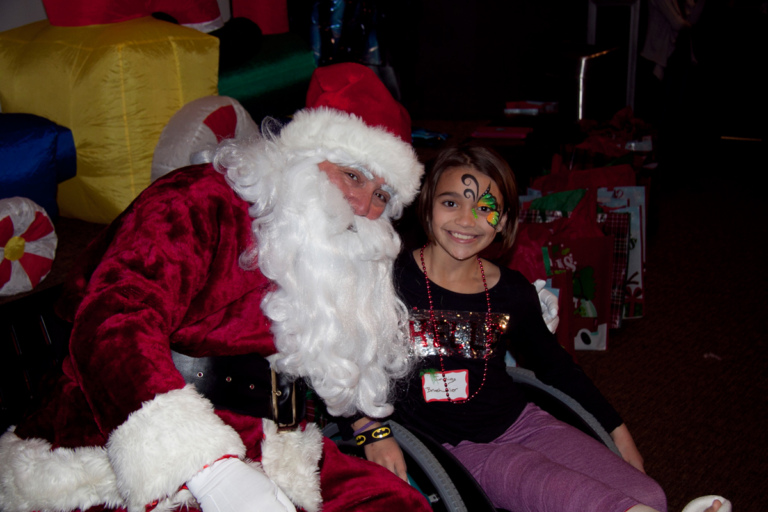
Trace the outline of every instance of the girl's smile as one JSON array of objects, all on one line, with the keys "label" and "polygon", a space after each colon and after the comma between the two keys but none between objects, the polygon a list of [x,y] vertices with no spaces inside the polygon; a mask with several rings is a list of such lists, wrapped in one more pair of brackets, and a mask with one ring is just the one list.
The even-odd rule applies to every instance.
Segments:
[{"label": "girl's smile", "polygon": [[454,232],[449,232],[452,236],[461,240],[473,240],[477,237],[475,236],[469,235],[465,235],[460,233]]}]

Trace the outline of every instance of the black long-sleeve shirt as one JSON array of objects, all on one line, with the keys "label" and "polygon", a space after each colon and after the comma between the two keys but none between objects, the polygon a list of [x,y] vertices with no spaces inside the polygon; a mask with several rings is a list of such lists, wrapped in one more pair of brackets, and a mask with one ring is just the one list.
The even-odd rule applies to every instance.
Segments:
[{"label": "black long-sleeve shirt", "polygon": [[[451,403],[447,401],[425,401],[424,382],[438,391],[434,396],[445,395],[442,377],[443,371],[467,369],[469,383],[468,396],[472,395],[482,383],[485,364],[483,357],[468,358],[454,353],[442,357],[442,365],[432,346],[432,328],[429,322],[429,304],[424,274],[409,251],[398,257],[395,267],[395,281],[400,295],[412,314],[411,329],[417,351],[426,354],[420,357],[416,370],[399,391],[395,418],[406,426],[413,426],[433,436],[436,440],[456,445],[462,440],[488,442],[500,436],[519,416],[527,402],[522,390],[507,374],[504,358],[507,349],[513,354],[519,365],[534,371],[539,379],[561,390],[574,398],[593,415],[609,433],[623,422],[621,418],[572,358],[557,342],[544,323],[536,289],[518,272],[502,267],[500,281],[489,292],[493,324],[506,324],[506,329],[501,333],[489,359],[485,381],[478,395],[464,403]],[[466,353],[482,354],[485,341],[484,324],[488,307],[485,292],[470,294],[455,293],[430,282],[434,310],[439,326],[439,343],[449,343],[445,336],[455,337]],[[474,336],[473,348],[463,343]]]}]

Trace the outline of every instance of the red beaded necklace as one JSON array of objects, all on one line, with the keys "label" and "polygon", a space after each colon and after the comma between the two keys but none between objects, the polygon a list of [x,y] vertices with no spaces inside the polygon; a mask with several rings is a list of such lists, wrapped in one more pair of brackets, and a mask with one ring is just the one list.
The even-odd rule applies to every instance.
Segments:
[{"label": "red beaded necklace", "polygon": [[440,363],[442,376],[447,398],[450,403],[466,403],[473,399],[480,391],[483,387],[486,380],[488,367],[488,360],[491,353],[490,349],[491,343],[491,307],[490,296],[481,259],[478,255],[477,259],[480,269],[485,292],[487,306],[485,326],[484,366],[482,382],[475,392],[470,396],[463,400],[455,400],[451,398],[448,387],[444,364],[439,341],[429,277],[428,276],[424,259],[424,250],[428,244],[425,244],[420,251],[420,258],[426,284],[429,305],[430,321],[433,331],[433,345],[437,350]]}]

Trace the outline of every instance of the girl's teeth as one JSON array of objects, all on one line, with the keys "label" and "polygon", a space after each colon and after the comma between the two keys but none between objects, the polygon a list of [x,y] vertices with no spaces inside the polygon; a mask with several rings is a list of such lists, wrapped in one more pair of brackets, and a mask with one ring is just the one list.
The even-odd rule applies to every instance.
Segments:
[{"label": "girl's teeth", "polygon": [[464,240],[468,240],[474,238],[474,236],[461,234],[459,233],[453,233],[453,236],[456,238]]}]

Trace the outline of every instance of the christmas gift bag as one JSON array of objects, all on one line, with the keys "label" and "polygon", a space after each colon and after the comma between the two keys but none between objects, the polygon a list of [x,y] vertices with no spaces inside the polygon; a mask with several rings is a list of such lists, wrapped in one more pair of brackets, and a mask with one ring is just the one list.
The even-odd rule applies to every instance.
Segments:
[{"label": "christmas gift bag", "polygon": [[[613,253],[613,270],[611,280],[610,319],[609,328],[619,328],[621,324],[627,273],[627,268],[629,245],[629,215],[625,213],[609,212],[597,214],[597,223],[603,233],[608,236],[612,236],[614,240]],[[568,217],[575,208],[584,198],[587,191],[583,189],[555,193],[530,200],[527,208],[523,208],[520,215],[521,225],[528,223],[545,223]],[[590,197],[595,197],[594,192]]]},{"label": "christmas gift bag", "polygon": [[617,187],[612,189],[604,188],[598,189],[598,202],[603,209],[616,213],[625,213],[629,215],[629,247],[626,278],[622,287],[622,318],[626,319],[639,318],[644,315],[645,298],[644,287],[646,238],[645,234],[646,222],[646,192],[645,187],[638,186],[634,187]]},{"label": "christmas gift bag", "polygon": [[507,262],[508,267],[521,271],[530,281],[572,272],[574,315],[570,317],[571,323],[569,335],[576,349],[603,350],[607,347],[608,331],[610,324],[611,283],[613,267],[613,238],[605,236],[597,223],[596,192],[589,190],[567,218],[560,213],[551,216],[562,215],[548,223],[526,223],[523,215],[515,246]]},{"label": "christmas gift bag", "polygon": [[624,292],[628,268],[629,242],[630,214],[626,213],[612,212],[604,212],[597,215],[598,224],[605,235],[613,238],[612,255],[611,296],[611,317],[610,328],[621,328],[624,299]]}]

